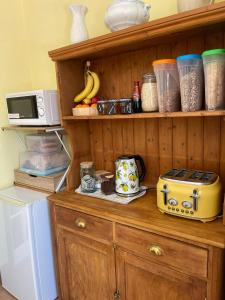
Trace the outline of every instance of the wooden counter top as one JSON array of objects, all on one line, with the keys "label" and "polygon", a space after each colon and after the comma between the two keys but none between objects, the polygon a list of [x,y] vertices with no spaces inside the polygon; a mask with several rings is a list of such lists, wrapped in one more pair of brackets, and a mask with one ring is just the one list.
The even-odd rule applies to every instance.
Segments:
[{"label": "wooden counter top", "polygon": [[49,200],[60,206],[72,209],[100,217],[109,220],[123,224],[146,230],[147,231],[157,233],[171,238],[175,238],[181,240],[189,240],[193,242],[200,243],[221,248],[225,248],[225,227],[222,223],[222,217],[212,222],[206,223],[199,222],[163,214],[156,207],[156,191],[151,191],[144,196],[134,201],[127,205],[116,204],[112,202],[86,196],[79,195],[73,192],[63,192],[49,196]]}]

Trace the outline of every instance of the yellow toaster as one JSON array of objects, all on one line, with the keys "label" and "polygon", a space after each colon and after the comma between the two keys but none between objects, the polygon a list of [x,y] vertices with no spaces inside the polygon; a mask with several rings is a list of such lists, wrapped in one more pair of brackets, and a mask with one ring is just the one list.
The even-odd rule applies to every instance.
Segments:
[{"label": "yellow toaster", "polygon": [[178,169],[172,169],[160,176],[157,185],[157,205],[160,211],[163,213],[171,214],[176,216],[207,222],[216,219],[222,210],[222,205],[223,201],[222,196],[222,186],[218,175],[212,172],[207,172],[194,170]]}]

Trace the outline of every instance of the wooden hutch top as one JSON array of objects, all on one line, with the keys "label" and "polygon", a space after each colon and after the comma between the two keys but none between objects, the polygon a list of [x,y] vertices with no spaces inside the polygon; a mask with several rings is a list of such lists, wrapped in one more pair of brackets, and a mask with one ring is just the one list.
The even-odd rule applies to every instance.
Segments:
[{"label": "wooden hutch top", "polygon": [[225,185],[225,111],[207,112],[209,111],[161,113],[147,113],[127,115],[83,117],[72,117],[73,97],[83,89],[84,67],[87,60],[91,60],[91,69],[99,74],[101,83],[100,94],[109,99],[131,96],[132,81],[140,79],[145,72],[149,72],[152,60],[160,58],[174,58],[180,55],[190,53],[202,53],[205,49],[224,48],[225,24],[225,1],[213,5],[167,17],[94,38],[58,49],[49,52],[50,57],[56,64],[57,83],[60,96],[61,114],[63,126],[68,134],[72,150],[72,160],[71,169],[67,177],[67,183],[68,191],[50,196],[50,200],[54,201],[58,205],[87,213],[129,225],[135,224],[136,227],[168,236],[172,235],[180,240],[185,239],[225,249],[225,227],[220,219],[207,224],[164,215],[157,210],[155,192],[148,192],[146,196],[137,200],[130,204],[125,206],[74,194],[74,188],[80,184],[79,167],[81,161],[90,160],[94,161],[97,169],[104,169],[113,171],[115,159],[121,154],[130,153],[139,153],[144,159],[147,171],[146,182],[151,186],[155,186],[159,175],[171,168],[189,168],[203,170],[212,170],[220,175],[224,187]]}]

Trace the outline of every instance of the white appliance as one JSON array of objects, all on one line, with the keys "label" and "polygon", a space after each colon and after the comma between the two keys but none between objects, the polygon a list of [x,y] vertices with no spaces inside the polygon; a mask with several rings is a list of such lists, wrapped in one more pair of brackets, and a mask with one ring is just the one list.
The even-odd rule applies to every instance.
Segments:
[{"label": "white appliance", "polygon": [[57,125],[60,124],[59,107],[56,90],[34,90],[36,91],[31,91],[7,94],[6,99],[8,111],[8,116],[9,124],[16,125],[39,126]]},{"label": "white appliance", "polygon": [[13,186],[6,189],[0,190],[0,217],[1,221],[0,240],[0,269],[2,281],[2,285],[7,291],[20,300],[54,300],[57,296],[54,267],[54,263],[52,251],[51,232],[47,196],[49,195],[24,188]]}]

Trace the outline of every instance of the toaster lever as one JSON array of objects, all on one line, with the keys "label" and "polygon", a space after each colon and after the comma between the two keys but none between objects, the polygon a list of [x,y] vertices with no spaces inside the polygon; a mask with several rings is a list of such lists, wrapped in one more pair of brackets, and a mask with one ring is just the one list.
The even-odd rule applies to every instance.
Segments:
[{"label": "toaster lever", "polygon": [[160,191],[163,193],[164,201],[164,205],[167,205],[168,199],[167,195],[169,191],[166,184],[164,184],[163,187],[164,188]]},{"label": "toaster lever", "polygon": [[198,194],[198,190],[193,190],[193,194],[189,196],[193,199],[193,207],[194,211],[197,211],[198,209],[198,201],[199,195]]}]

